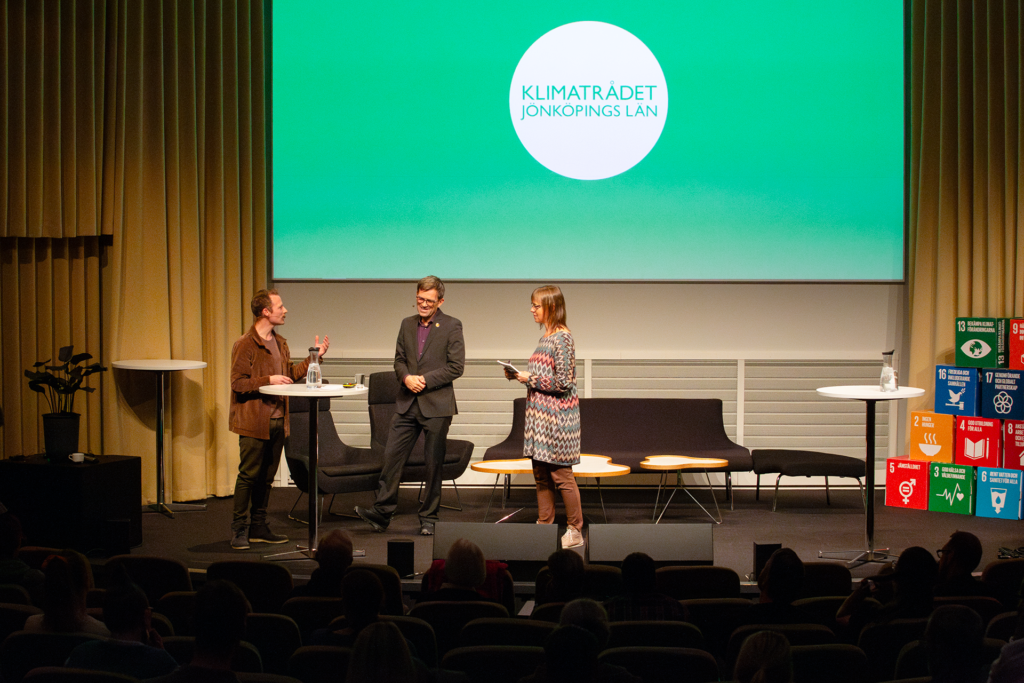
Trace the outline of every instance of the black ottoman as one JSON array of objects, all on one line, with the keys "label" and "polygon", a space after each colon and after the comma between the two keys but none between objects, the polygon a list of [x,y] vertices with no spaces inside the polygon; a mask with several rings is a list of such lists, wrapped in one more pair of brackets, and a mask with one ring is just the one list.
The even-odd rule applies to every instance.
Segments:
[{"label": "black ottoman", "polygon": [[856,478],[860,487],[862,478],[865,474],[865,462],[858,458],[814,451],[777,449],[760,449],[751,451],[754,472],[757,476],[756,497],[759,501],[760,474],[778,473],[773,501],[772,512],[776,509],[779,482],[783,476],[825,477],[826,502],[830,505],[828,477],[843,477]]}]

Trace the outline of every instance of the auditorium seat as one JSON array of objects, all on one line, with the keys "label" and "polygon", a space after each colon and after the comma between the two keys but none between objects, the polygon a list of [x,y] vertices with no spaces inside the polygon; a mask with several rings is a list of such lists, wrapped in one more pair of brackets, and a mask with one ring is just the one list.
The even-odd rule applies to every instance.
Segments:
[{"label": "auditorium seat", "polygon": [[658,647],[679,647],[706,650],[707,648],[703,635],[698,627],[690,623],[678,621],[621,621],[610,623],[608,648],[645,646]]},{"label": "auditorium seat", "polygon": [[984,567],[982,572],[981,581],[987,589],[987,593],[994,596],[1002,602],[1007,609],[1016,609],[1020,587],[1024,578],[1024,558],[994,560]]},{"label": "auditorium seat", "polygon": [[744,641],[751,635],[760,631],[771,631],[781,633],[787,637],[791,646],[829,644],[835,642],[835,635],[830,629],[819,624],[746,624],[735,629],[729,638],[724,659],[728,666],[728,670],[732,670]]},{"label": "auditorium seat", "polygon": [[857,644],[866,654],[872,674],[872,679],[878,681],[888,681],[896,678],[895,673],[896,663],[903,646],[922,637],[927,624],[927,618],[912,618],[908,619],[896,619],[889,622],[867,625],[860,633]]},{"label": "auditorium seat", "polygon": [[[256,647],[247,641],[242,641],[236,649],[231,667],[233,671],[259,673],[263,673],[262,659]],[[163,640],[163,648],[182,666],[189,664],[195,653],[195,636],[173,636]]]},{"label": "auditorium seat", "polygon": [[465,673],[471,683],[515,683],[524,677],[533,673],[544,660],[544,651],[543,647],[513,645],[481,645],[469,647],[458,647],[451,650],[443,657],[441,666],[443,670],[459,671]]},{"label": "auditorium seat", "polygon": [[733,569],[717,566],[669,566],[656,569],[656,591],[678,600],[705,598],[738,598],[740,594],[740,577]]},{"label": "auditorium seat", "polygon": [[281,607],[280,612],[290,618],[297,624],[300,631],[303,643],[308,642],[311,633],[315,630],[328,627],[332,621],[343,614],[344,609],[342,598],[311,596],[301,596],[288,599]]},{"label": "auditorium seat", "polygon": [[431,625],[434,630],[437,641],[438,653],[440,657],[459,644],[459,637],[464,626],[474,619],[493,617],[509,617],[506,609],[498,603],[481,601],[433,601],[417,603],[410,611],[410,616],[422,619]]},{"label": "auditorium seat", "polygon": [[48,666],[34,668],[22,679],[27,683],[137,683],[138,679],[125,675],[107,672],[58,666]]},{"label": "auditorium seat", "polygon": [[82,643],[101,638],[94,635],[78,633],[42,633],[22,631],[16,631],[7,636],[0,646],[0,679],[7,683],[19,683],[28,672],[37,667],[52,666],[62,666],[74,648]]},{"label": "auditorium seat", "polygon": [[642,679],[644,683],[710,683],[719,680],[719,669],[715,658],[709,653],[702,650],[687,648],[644,647],[621,647],[604,650],[599,656],[599,662],[620,666]]},{"label": "auditorium seat", "polygon": [[863,683],[869,680],[869,671],[867,657],[861,649],[853,645],[841,643],[797,645],[791,648],[794,683],[816,683],[826,681],[830,683]]},{"label": "auditorium seat", "polygon": [[1009,641],[1014,634],[1018,618],[1018,611],[1012,611],[1010,612],[1004,612],[995,616],[988,622],[985,633],[985,637]]},{"label": "auditorium seat", "polygon": [[187,566],[179,560],[149,555],[117,555],[110,558],[105,565],[108,581],[118,567],[123,568],[132,582],[139,586],[145,592],[151,606],[155,606],[165,594],[174,591],[192,591],[193,587]]},{"label": "auditorium seat", "polygon": [[299,628],[295,621],[287,616],[279,614],[251,613],[246,620],[246,630],[243,640],[252,644],[260,654],[264,672],[286,675],[288,671],[288,662],[292,654],[303,644]]},{"label": "auditorium seat", "polygon": [[288,598],[293,588],[291,572],[281,564],[259,560],[227,560],[212,563],[207,569],[207,580],[228,580],[235,584],[243,593],[249,601],[253,612],[277,613]]},{"label": "auditorium seat", "polygon": [[289,675],[305,683],[337,683],[344,680],[344,676],[348,669],[348,665],[351,654],[351,648],[334,646],[304,646],[297,649],[290,659],[288,667]]},{"label": "auditorium seat", "polygon": [[436,668],[438,663],[437,640],[433,629],[429,623],[416,617],[406,616],[382,615],[381,620],[390,622],[395,624],[409,643],[415,648],[418,658],[430,669]]},{"label": "auditorium seat", "polygon": [[852,575],[850,570],[846,565],[833,562],[804,562],[804,579],[801,585],[800,598],[807,598],[823,596],[848,596],[852,589]]},{"label": "auditorium seat", "polygon": [[556,627],[554,623],[545,621],[521,619],[512,617],[504,618],[475,618],[463,627],[458,641],[460,647],[466,647],[486,645],[509,645],[542,647]]}]

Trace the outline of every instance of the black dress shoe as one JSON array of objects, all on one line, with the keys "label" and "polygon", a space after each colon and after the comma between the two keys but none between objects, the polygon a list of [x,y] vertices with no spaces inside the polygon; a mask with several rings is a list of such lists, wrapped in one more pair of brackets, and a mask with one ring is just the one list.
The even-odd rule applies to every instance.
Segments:
[{"label": "black dress shoe", "polygon": [[435,524],[432,522],[422,522],[420,532],[421,535],[430,536],[434,535]]},{"label": "black dress shoe", "polygon": [[354,509],[356,514],[364,521],[370,525],[376,532],[385,532],[389,524],[389,520],[372,509],[368,509],[357,506]]}]

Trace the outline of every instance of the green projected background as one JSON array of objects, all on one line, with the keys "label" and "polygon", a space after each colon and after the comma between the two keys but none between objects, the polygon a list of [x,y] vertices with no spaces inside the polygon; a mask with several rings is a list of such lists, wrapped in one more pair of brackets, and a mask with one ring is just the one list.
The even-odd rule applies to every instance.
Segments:
[{"label": "green projected background", "polygon": [[[274,0],[272,22],[273,278],[278,279],[416,279],[429,271],[446,279],[517,280],[895,280],[903,279],[904,124],[903,5],[902,0],[826,3],[819,0],[675,1],[638,3],[519,0],[514,3],[303,0]],[[661,136],[649,154],[625,173],[601,180],[577,180],[556,174],[534,159],[517,136],[510,113],[510,89],[517,64],[534,42],[554,28],[577,21],[607,22],[630,32],[650,49],[664,73],[669,103]]]}]

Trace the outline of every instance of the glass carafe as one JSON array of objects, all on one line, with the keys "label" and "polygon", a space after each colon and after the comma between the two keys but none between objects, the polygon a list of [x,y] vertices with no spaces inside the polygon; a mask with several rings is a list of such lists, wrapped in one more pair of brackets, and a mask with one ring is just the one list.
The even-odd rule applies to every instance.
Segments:
[{"label": "glass carafe", "polygon": [[898,390],[897,376],[894,366],[894,350],[882,353],[883,363],[880,379],[880,390],[883,392],[894,392]]},{"label": "glass carafe", "polygon": [[309,347],[309,364],[307,372],[306,385],[307,389],[319,389],[322,385],[322,378],[321,369],[318,360],[318,349],[315,347]]}]

